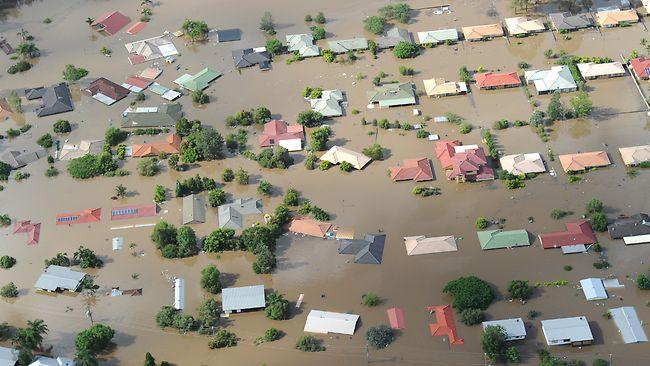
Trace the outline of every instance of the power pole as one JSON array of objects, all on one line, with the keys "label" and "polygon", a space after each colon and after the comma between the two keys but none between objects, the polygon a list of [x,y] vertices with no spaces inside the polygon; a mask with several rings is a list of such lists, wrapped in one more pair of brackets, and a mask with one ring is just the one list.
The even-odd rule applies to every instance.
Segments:
[{"label": "power pole", "polygon": [[93,315],[92,310],[89,304],[86,304],[86,316],[90,319],[91,323],[91,326],[95,325],[94,324]]}]

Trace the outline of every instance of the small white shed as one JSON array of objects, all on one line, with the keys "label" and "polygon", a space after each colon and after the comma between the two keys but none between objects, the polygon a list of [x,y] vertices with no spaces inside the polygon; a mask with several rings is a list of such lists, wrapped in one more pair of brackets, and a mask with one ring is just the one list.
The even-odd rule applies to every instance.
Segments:
[{"label": "small white shed", "polygon": [[333,333],[353,335],[360,315],[331,312],[316,310],[311,310],[307,318],[304,330],[305,332],[320,333],[322,334]]},{"label": "small white shed", "polygon": [[604,300],[608,298],[604,285],[602,280],[598,278],[588,278],[580,281],[581,286],[586,299],[586,300],[590,301],[595,300]]},{"label": "small white shed", "polygon": [[183,310],[184,308],[184,279],[180,278],[176,278],[174,282],[174,308],[178,310]]}]

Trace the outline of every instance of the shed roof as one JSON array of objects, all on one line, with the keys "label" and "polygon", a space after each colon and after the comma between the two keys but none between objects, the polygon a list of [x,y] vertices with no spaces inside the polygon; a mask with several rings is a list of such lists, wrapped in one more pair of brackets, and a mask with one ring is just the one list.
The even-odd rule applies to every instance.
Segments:
[{"label": "shed roof", "polygon": [[482,326],[484,330],[489,326],[498,326],[502,327],[506,334],[506,341],[522,339],[526,338],[526,331],[524,322],[522,318],[513,318],[509,319],[505,319],[489,321],[482,322]]},{"label": "shed roof", "polygon": [[548,345],[563,344],[567,343],[565,340],[569,340],[568,343],[585,341],[593,341],[593,336],[588,323],[587,318],[583,316],[577,317],[563,318],[544,320],[541,321],[542,328]]},{"label": "shed roof", "polygon": [[73,270],[68,267],[64,267],[56,265],[49,265],[46,269],[40,276],[34,286],[36,288],[49,291],[56,291],[60,289],[64,290],[75,291],[77,290],[81,282],[86,275],[85,273]]},{"label": "shed roof", "polygon": [[311,310],[307,317],[304,329],[305,332],[319,333],[324,334],[333,333],[353,335],[360,315],[331,312],[316,310]]},{"label": "shed roof", "polygon": [[529,246],[530,244],[528,232],[522,229],[523,230],[511,230],[507,231],[499,230],[478,231],[477,233],[482,250],[508,248],[522,246]]},{"label": "shed roof", "polygon": [[225,42],[238,41],[241,39],[241,33],[240,29],[222,29],[216,31],[217,38],[217,42],[221,43]]},{"label": "shed roof", "polygon": [[228,312],[251,309],[256,309],[265,307],[266,303],[264,291],[264,285],[252,285],[254,286],[232,287],[222,289],[222,308],[224,312]]},{"label": "shed roof", "polygon": [[608,298],[603,282],[600,278],[587,278],[579,281],[586,299],[589,301],[594,300],[603,300]]},{"label": "shed roof", "polygon": [[454,236],[425,237],[424,235],[419,235],[417,236],[412,236],[404,237],[405,244],[407,255],[416,255],[445,252],[456,251],[458,250],[457,244]]},{"label": "shed roof", "polygon": [[634,307],[628,306],[610,309],[608,309],[620,333],[625,344],[641,342],[647,342],[648,340]]}]

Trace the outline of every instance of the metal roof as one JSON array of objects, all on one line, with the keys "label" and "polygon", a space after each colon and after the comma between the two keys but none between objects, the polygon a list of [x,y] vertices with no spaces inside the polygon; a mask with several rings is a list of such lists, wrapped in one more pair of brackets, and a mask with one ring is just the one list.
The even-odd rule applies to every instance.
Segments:
[{"label": "metal roof", "polygon": [[264,285],[255,285],[251,286],[238,287],[224,288],[222,291],[222,307],[224,312],[240,311],[241,310],[262,308],[266,306],[264,290]]},{"label": "metal roof", "polygon": [[129,108],[122,113],[121,128],[127,128],[161,127],[172,127],[183,117],[182,107],[180,103],[174,103],[172,104],[163,104],[157,107],[139,108]]},{"label": "metal roof", "polygon": [[340,334],[353,335],[360,315],[331,312],[316,310],[311,310],[307,318],[304,329],[305,332],[320,333],[324,334],[331,333],[336,333]]},{"label": "metal roof", "polygon": [[489,230],[485,231],[481,231],[477,232],[478,238],[482,249],[486,250],[491,249],[508,248],[522,246],[529,246],[530,244],[528,232],[525,230],[512,230],[508,231],[498,230]]},{"label": "metal roof", "polygon": [[183,198],[182,223],[184,225],[192,223],[204,223],[206,214],[206,205],[202,197],[198,195],[193,194]]},{"label": "metal roof", "polygon": [[541,322],[543,332],[547,341],[547,345],[558,345],[584,341],[593,341],[593,336],[588,323],[587,318],[583,316],[577,317],[563,318],[543,320]]},{"label": "metal roof", "polygon": [[243,229],[243,225],[244,215],[262,214],[261,207],[261,201],[253,198],[246,198],[242,199],[235,199],[232,203],[222,205],[218,207],[218,215],[219,227],[222,228]]},{"label": "metal roof", "polygon": [[484,329],[489,326],[499,326],[503,328],[506,334],[506,341],[524,339],[527,333],[526,332],[525,325],[522,318],[512,318],[510,319],[506,319],[490,321],[486,321],[482,323],[483,330]]},{"label": "metal roof", "polygon": [[18,359],[18,355],[19,351],[16,349],[8,348],[4,347],[0,347],[0,366],[15,366],[16,363]]},{"label": "metal roof", "polygon": [[72,291],[76,291],[79,287],[80,283],[86,275],[85,273],[73,270],[69,268],[55,265],[50,265],[41,275],[34,286],[39,289],[50,291],[56,291],[60,289]]},{"label": "metal roof", "polygon": [[621,307],[608,310],[614,321],[619,330],[623,339],[624,343],[629,344],[627,343],[647,342],[648,340],[635,310],[634,307],[626,306],[628,307]]},{"label": "metal roof", "polygon": [[584,293],[586,300],[590,301],[593,300],[603,300],[608,298],[605,288],[601,279],[597,278],[589,278],[580,280],[580,284]]}]

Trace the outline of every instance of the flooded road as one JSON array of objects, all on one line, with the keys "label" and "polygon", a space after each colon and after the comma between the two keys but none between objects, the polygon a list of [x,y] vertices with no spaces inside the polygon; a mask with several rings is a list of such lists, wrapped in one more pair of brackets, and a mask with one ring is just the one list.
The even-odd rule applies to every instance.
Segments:
[{"label": "flooded road", "polygon": [[[32,33],[43,56],[31,71],[18,75],[0,74],[0,93],[59,82],[66,63],[89,69],[87,81],[102,76],[119,83],[145,66],[128,64],[124,43],[177,30],[185,17],[203,19],[213,28],[241,28],[241,42],[184,46],[182,39],[173,40],[181,55],[173,65],[159,65],[165,70],[157,82],[169,87],[181,73],[195,73],[208,66],[225,74],[206,90],[212,101],[204,108],[195,108],[188,95],[180,99],[186,116],[212,126],[224,134],[232,131],[224,124],[225,116],[264,104],[275,116],[290,122],[309,105],[299,96],[305,85],[342,89],[347,95],[346,115],[329,122],[334,132],[331,142],[358,151],[376,142],[386,148],[387,159],[350,173],[304,169],[304,152],[292,153],[297,163],[285,171],[261,169],[255,162],[234,156],[181,173],[164,169],[156,177],[138,177],[135,160],[125,162],[131,176],[75,181],[65,171],[65,162],[55,162],[62,174],[54,178],[45,178],[45,158],[22,169],[32,176],[23,182],[7,181],[0,195],[0,210],[15,219],[42,223],[40,244],[27,247],[25,235],[11,235],[11,228],[1,228],[0,255],[9,254],[18,259],[15,268],[0,271],[1,285],[13,280],[22,292],[14,302],[0,301],[0,320],[21,327],[28,319],[43,318],[51,329],[44,343],[53,345],[53,355],[74,355],[74,335],[89,325],[83,296],[37,294],[32,287],[43,268],[43,261],[62,251],[72,254],[81,244],[96,251],[107,265],[92,273],[104,292],[116,285],[122,289],[143,288],[143,297],[99,297],[93,307],[94,319],[116,329],[116,350],[102,357],[102,365],[140,365],[147,351],[176,365],[363,365],[369,362],[391,365],[485,365],[480,343],[481,326],[468,327],[456,320],[465,345],[450,347],[444,337],[430,337],[427,324],[434,321],[425,306],[450,304],[451,299],[440,291],[447,281],[473,273],[492,284],[500,297],[486,312],[489,320],[521,316],[527,324],[528,339],[518,344],[525,365],[537,365],[536,349],[546,346],[539,319],[586,315],[596,339],[594,346],[577,349],[558,347],[551,352],[590,363],[596,358],[612,358],[616,365],[645,365],[650,354],[647,344],[624,345],[613,322],[602,317],[608,307],[634,306],[644,323],[650,320],[649,294],[636,289],[633,279],[648,268],[648,246],[626,246],[599,233],[598,238],[612,267],[598,271],[591,266],[597,257],[592,253],[563,256],[560,250],[542,250],[537,238],[530,247],[506,250],[481,251],[473,224],[478,216],[505,220],[505,229],[527,229],[531,235],[563,229],[562,221],[551,220],[549,212],[556,208],[575,212],[567,220],[580,219],[587,201],[596,196],[604,202],[608,217],[650,211],[649,190],[650,170],[628,179],[617,148],[650,143],[650,128],[641,100],[630,77],[586,82],[596,110],[591,118],[553,123],[547,144],[529,126],[492,131],[498,148],[505,154],[539,152],[559,176],[541,175],[519,190],[507,191],[501,181],[459,185],[447,180],[434,152],[434,142],[415,138],[415,131],[383,130],[359,123],[362,117],[423,124],[423,116],[438,116],[451,111],[465,117],[476,129],[461,136],[456,125],[427,123],[427,131],[468,144],[481,144],[481,130],[500,118],[527,120],[533,110],[522,88],[480,92],[473,83],[471,95],[435,99],[419,96],[420,117],[413,117],[411,107],[367,110],[365,92],[372,88],[372,78],[383,70],[388,80],[413,81],[421,91],[423,79],[440,77],[456,81],[459,68],[514,71],[521,60],[538,69],[551,67],[543,52],[546,48],[583,56],[607,56],[617,60],[635,50],[642,52],[639,40],[648,36],[641,25],[604,31],[586,30],[556,41],[548,31],[535,37],[436,47],[411,60],[397,60],[387,51],[374,59],[366,52],[353,64],[326,64],[320,57],[287,65],[281,55],[267,73],[254,68],[237,72],[232,65],[231,49],[263,45],[265,38],[257,28],[263,11],[269,8],[275,19],[278,38],[309,30],[303,15],[324,11],[328,38],[369,37],[360,21],[386,2],[332,0],[315,10],[314,3],[282,0],[272,2],[219,0],[166,1],[154,6],[152,20],[136,37],[121,32],[111,37],[95,34],[84,20],[115,9],[137,19],[140,5],[132,1],[53,0],[32,2],[0,12],[0,34],[16,45],[20,27]],[[119,205],[149,203],[156,183],[173,191],[175,180],[199,174],[219,180],[224,167],[247,169],[252,177],[250,185],[223,184],[231,198],[257,197],[256,183],[263,178],[275,187],[272,197],[262,199],[265,214],[274,211],[287,187],[295,187],[303,196],[330,213],[334,224],[355,229],[357,237],[380,230],[388,235],[381,266],[351,264],[350,257],[337,254],[337,242],[286,235],[277,243],[278,268],[272,275],[256,275],[251,271],[252,255],[244,253],[203,254],[183,260],[163,260],[149,239],[151,227],[111,230],[114,226],[154,223],[159,217],[180,226],[182,201],[173,198],[162,205],[158,217],[111,223],[110,208]],[[184,277],[187,314],[210,296],[199,287],[200,270],[212,262],[219,267],[225,287],[259,284],[281,292],[292,302],[292,317],[286,321],[270,321],[260,312],[233,315],[221,324],[241,338],[237,347],[210,351],[207,337],[159,330],[153,318],[162,305],[172,304],[174,294],[168,276]],[[38,119],[32,111],[38,103],[24,103],[25,114],[0,123],[0,132],[29,123],[33,126],[25,135],[0,142],[0,146],[30,146],[61,117],[71,121],[74,130],[64,138],[75,144],[82,139],[102,139],[108,126],[119,126],[120,114],[134,98],[130,97],[108,107],[82,94],[72,85],[75,112]],[[321,336],[328,351],[309,355],[293,349],[310,309],[356,313],[362,317],[354,336]],[[451,1],[453,14],[439,16],[423,9],[407,27],[412,32],[498,21],[486,12],[492,1]],[[437,180],[426,184],[441,188],[441,196],[423,198],[412,195],[413,182],[391,183],[386,170],[408,158],[431,157]],[[606,150],[615,165],[585,174],[581,183],[568,184],[559,163],[545,158],[549,148],[556,154]],[[386,350],[366,352],[365,333],[369,326],[387,322],[385,308],[402,306],[407,327]],[[401,237],[410,235],[453,235],[459,238],[457,252],[408,257]],[[576,286],[581,278],[617,276],[626,288],[610,291],[610,300],[587,303]],[[526,305],[505,301],[507,283],[514,278],[538,282],[568,280],[570,286],[538,288]],[[103,207],[102,222],[67,227],[54,225],[56,213]],[[288,333],[281,340],[256,346],[253,341],[272,326]],[[210,208],[205,224],[192,226],[201,237],[217,228],[216,211]],[[369,309],[361,305],[361,295],[372,290],[383,299],[381,306]],[[111,201],[116,184],[127,186],[127,198]],[[124,236],[124,249],[111,251],[111,237]],[[165,100],[147,91],[146,107],[160,104]],[[506,1],[496,5],[501,17],[513,15]],[[399,65],[414,67],[414,77],[399,76]],[[249,128],[249,148],[257,152],[255,128]],[[5,70],[15,61],[1,55],[0,69]],[[306,296],[300,310],[293,307],[300,293]],[[544,109],[550,97],[532,97]],[[112,58],[98,52],[103,45],[113,50]],[[409,2],[413,8],[431,5],[420,0]],[[531,309],[541,314],[536,320],[526,320]]]}]

